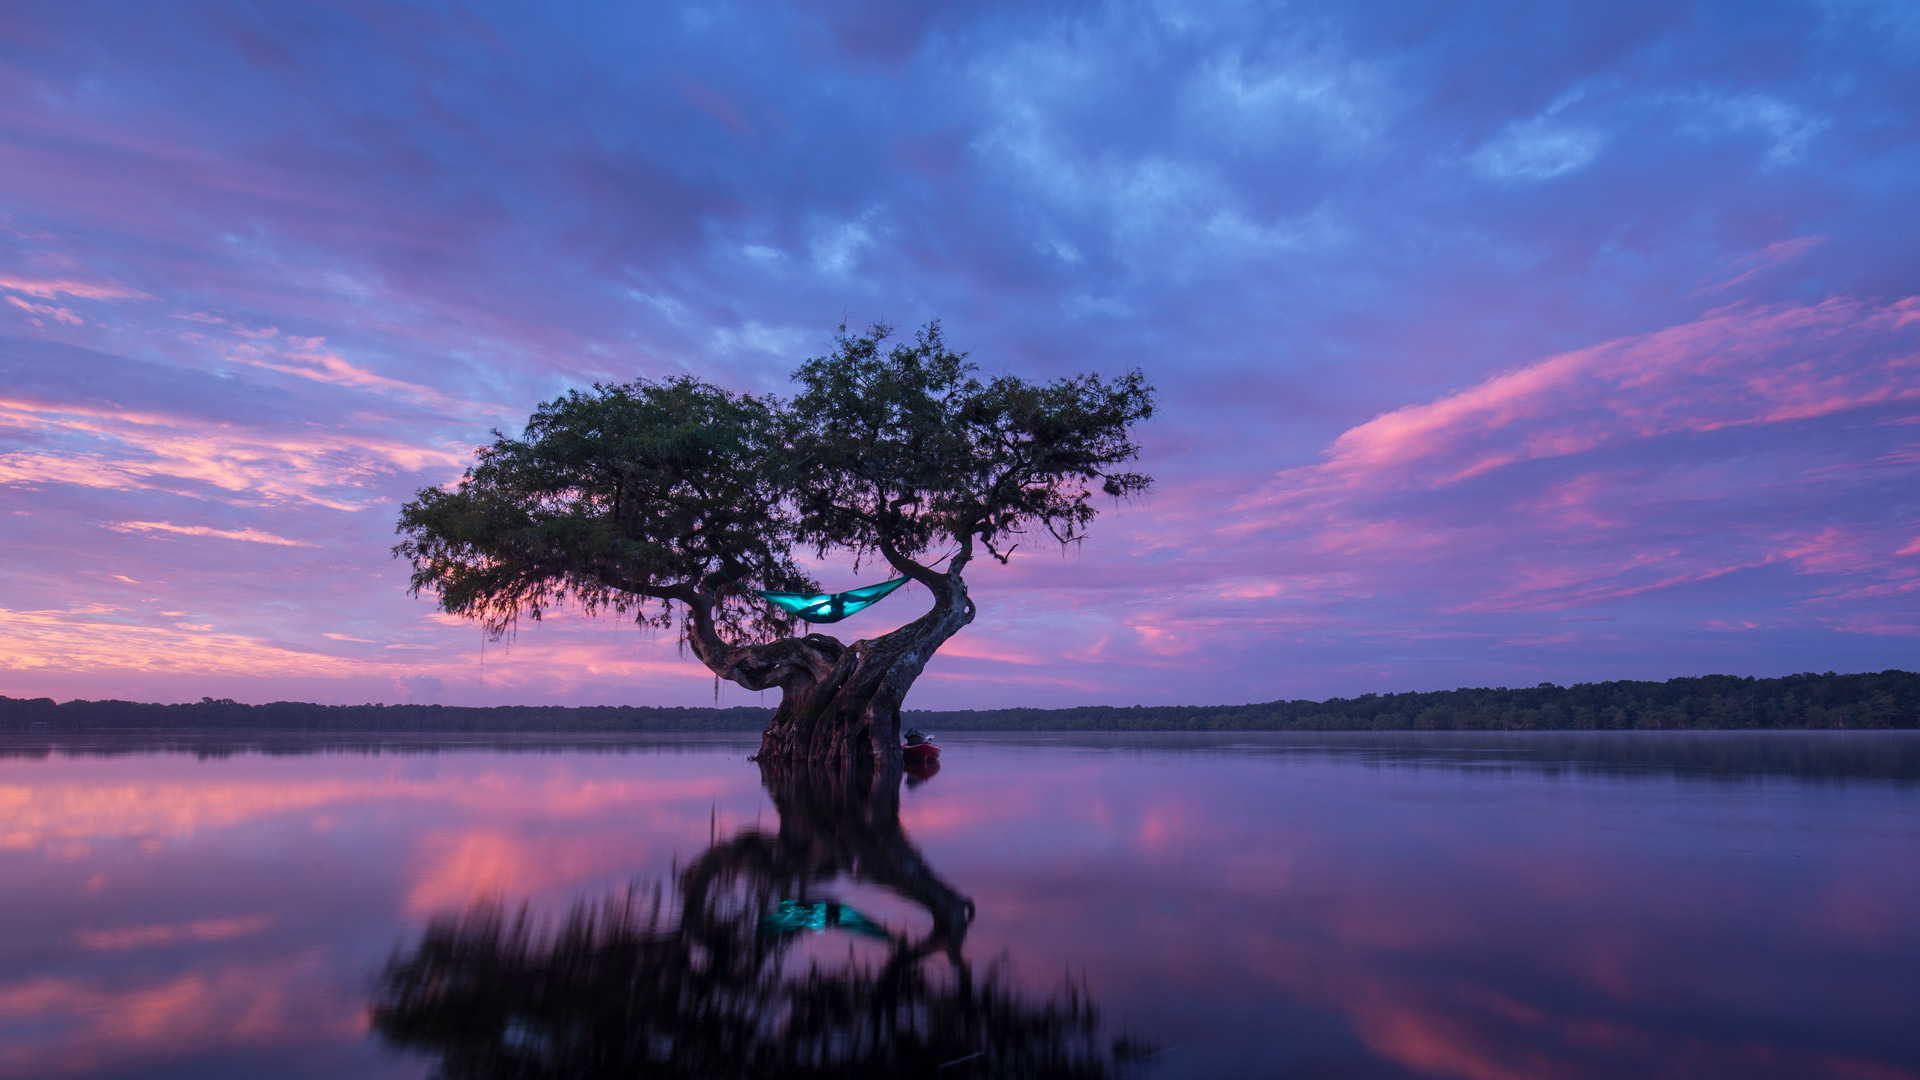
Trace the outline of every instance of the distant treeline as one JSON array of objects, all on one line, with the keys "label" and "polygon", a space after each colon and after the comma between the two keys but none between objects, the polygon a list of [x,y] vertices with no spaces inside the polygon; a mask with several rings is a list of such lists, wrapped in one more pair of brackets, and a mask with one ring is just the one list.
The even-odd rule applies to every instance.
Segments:
[{"label": "distant treeline", "polygon": [[[1653,682],[1632,681],[1422,692],[1232,706],[1153,706],[967,711],[908,711],[904,722],[936,732],[987,731],[1517,730],[1920,729],[1920,673],[1891,670],[1857,674],[1806,674],[1767,679],[1718,675]],[[527,707],[466,708],[431,705],[331,706],[291,702],[247,705],[220,698],[173,705],[0,697],[0,731],[165,730],[247,730],[385,732],[758,732],[772,715],[767,708]]]},{"label": "distant treeline", "polygon": [[291,701],[252,705],[207,697],[194,704],[151,704],[115,700],[54,702],[51,698],[17,699],[0,696],[0,731],[165,730],[239,731],[244,730],[371,732],[675,732],[760,731],[772,716],[772,709],[745,707],[723,709],[707,708],[503,706],[483,708],[412,704],[373,704],[334,706]]},{"label": "distant treeline", "polygon": [[937,730],[1225,731],[1244,730],[1349,731],[1539,730],[1882,729],[1920,727],[1920,673],[1891,670],[1858,674],[1812,673],[1769,679],[1716,675],[1673,679],[1663,682],[1617,681],[1559,686],[1548,682],[1529,688],[1474,688],[1230,706],[1145,706],[909,713],[909,720]]}]

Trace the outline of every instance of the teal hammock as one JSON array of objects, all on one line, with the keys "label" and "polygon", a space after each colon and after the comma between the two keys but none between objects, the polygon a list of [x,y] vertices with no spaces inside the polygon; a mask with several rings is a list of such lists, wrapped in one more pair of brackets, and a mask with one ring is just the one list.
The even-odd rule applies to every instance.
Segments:
[{"label": "teal hammock", "polygon": [[874,604],[908,581],[903,577],[872,585],[832,594],[804,594],[756,590],[757,594],[789,613],[811,623],[823,624],[837,622]]}]

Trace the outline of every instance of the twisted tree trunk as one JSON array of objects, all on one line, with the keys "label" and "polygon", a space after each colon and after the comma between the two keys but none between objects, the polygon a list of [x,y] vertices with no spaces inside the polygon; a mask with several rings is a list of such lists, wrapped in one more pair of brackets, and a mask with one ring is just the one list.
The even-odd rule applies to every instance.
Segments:
[{"label": "twisted tree trunk", "polygon": [[845,643],[821,633],[759,645],[736,646],[725,643],[714,630],[709,600],[692,604],[689,643],[697,656],[718,675],[753,691],[780,687],[783,699],[763,735],[759,757],[762,762],[803,762],[841,767],[860,761],[895,769],[901,764],[900,713],[905,696],[938,647],[973,620],[976,610],[961,577],[969,545],[951,560],[947,572],[938,572],[902,557],[883,544],[883,553],[895,569],[927,586],[934,596],[933,608],[916,620],[880,637]]}]

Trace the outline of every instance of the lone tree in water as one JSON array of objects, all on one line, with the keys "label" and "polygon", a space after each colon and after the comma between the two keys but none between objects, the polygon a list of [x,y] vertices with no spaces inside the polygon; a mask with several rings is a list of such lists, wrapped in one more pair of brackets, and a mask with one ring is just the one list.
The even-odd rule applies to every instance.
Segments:
[{"label": "lone tree in water", "polygon": [[[805,362],[794,375],[801,392],[791,402],[730,392],[687,377],[596,387],[540,405],[519,440],[497,434],[454,489],[427,488],[401,510],[395,554],[413,562],[412,592],[431,591],[445,611],[479,620],[495,636],[570,599],[588,611],[631,613],[643,624],[679,629],[688,648],[716,674],[753,691],[780,687],[782,700],[763,737],[761,758],[842,764],[899,761],[899,708],[933,652],[977,614],[962,574],[982,550],[1004,564],[1022,535],[1039,530],[1064,545],[1079,540],[1096,514],[1095,493],[1123,498],[1146,490],[1151,478],[1117,469],[1139,456],[1131,429],[1152,414],[1154,392],[1137,370],[1109,380],[1091,374],[1041,385],[1004,375],[982,382],[964,356],[949,350],[935,322],[906,342],[889,342],[889,327],[838,335],[833,353]],[[850,555],[855,566],[877,559],[932,593],[932,609],[894,632],[848,644],[822,633],[798,635],[794,618],[763,600],[756,590],[815,594],[820,588],[794,559],[795,550]]]}]

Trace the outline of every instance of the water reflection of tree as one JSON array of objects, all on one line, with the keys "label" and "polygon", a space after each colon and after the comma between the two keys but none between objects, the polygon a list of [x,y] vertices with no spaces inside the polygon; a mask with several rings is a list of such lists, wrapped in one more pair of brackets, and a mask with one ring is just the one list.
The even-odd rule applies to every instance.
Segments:
[{"label": "water reflection of tree", "polygon": [[[763,779],[781,815],[778,833],[750,830],[717,843],[678,874],[673,898],[659,885],[577,908],[559,927],[543,932],[524,910],[510,918],[497,906],[434,922],[413,952],[395,957],[379,980],[372,1012],[375,1029],[391,1044],[435,1055],[444,1078],[692,1076],[813,1077],[886,1075],[1096,1077],[1120,1075],[1142,1059],[1140,1044],[1104,1038],[1096,1009],[1080,985],[1070,983],[1044,1001],[1019,993],[998,964],[976,977],[962,951],[974,904],[935,874],[899,824],[899,774],[884,769],[856,777],[763,765]],[[783,900],[813,897],[825,880],[839,875],[885,887],[928,911],[933,927],[919,936],[889,928],[883,962],[788,965],[794,938],[762,932],[761,919]]]}]

